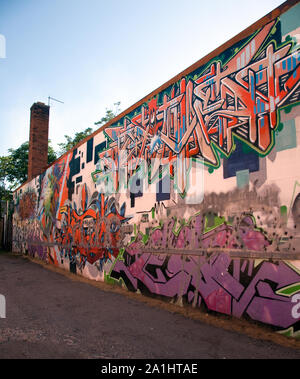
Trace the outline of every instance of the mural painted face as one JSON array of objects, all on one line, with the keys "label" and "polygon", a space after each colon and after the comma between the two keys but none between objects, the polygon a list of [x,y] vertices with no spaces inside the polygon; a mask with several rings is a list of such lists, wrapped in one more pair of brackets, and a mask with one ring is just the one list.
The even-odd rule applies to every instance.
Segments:
[{"label": "mural painted face", "polygon": [[72,257],[79,256],[82,269],[87,261],[92,264],[98,261],[101,267],[108,259],[117,258],[122,242],[122,232],[121,225],[129,220],[125,216],[125,205],[120,209],[120,213],[118,212],[114,198],[105,198],[104,194],[98,194],[96,191],[89,200],[88,192],[85,184],[82,189],[81,198],[81,206],[78,210],[77,207],[73,208],[69,205],[61,208],[60,212],[62,216],[60,227],[56,229],[56,241],[64,252],[68,252]]}]

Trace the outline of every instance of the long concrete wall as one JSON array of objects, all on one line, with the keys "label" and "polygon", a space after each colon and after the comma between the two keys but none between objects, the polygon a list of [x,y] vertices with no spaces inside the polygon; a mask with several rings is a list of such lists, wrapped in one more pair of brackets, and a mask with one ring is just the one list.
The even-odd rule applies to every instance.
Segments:
[{"label": "long concrete wall", "polygon": [[277,332],[300,338],[300,174],[299,170],[300,152],[300,50],[300,4],[296,1],[289,1],[224,45],[186,70],[132,107],[63,156],[39,176],[21,186],[14,194],[15,209],[13,246],[15,251],[20,251],[94,280],[116,282],[132,291],[139,291],[146,295],[158,295],[166,300],[240,317],[244,317],[273,326]]}]

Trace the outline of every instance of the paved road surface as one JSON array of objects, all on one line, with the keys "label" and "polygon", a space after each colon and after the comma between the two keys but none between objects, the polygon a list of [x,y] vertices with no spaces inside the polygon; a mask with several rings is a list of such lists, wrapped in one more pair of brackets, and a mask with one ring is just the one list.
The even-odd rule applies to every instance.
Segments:
[{"label": "paved road surface", "polygon": [[140,301],[118,293],[104,291],[92,285],[83,282],[71,280],[65,276],[47,269],[22,257],[18,257],[1,253],[0,258],[0,293],[6,297],[6,318],[0,318],[0,358],[127,358],[162,359],[243,358],[300,358],[300,350],[276,344],[272,342],[257,340],[236,332],[226,330],[155,307],[150,306]]}]

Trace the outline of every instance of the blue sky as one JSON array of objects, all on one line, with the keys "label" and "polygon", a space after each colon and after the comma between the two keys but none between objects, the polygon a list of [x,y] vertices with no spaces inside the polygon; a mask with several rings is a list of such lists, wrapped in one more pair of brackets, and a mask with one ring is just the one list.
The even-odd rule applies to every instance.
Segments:
[{"label": "blue sky", "polygon": [[37,101],[48,103],[48,95],[64,102],[64,104],[51,101],[49,135],[55,150],[58,143],[64,141],[64,134],[71,135],[88,127],[94,128],[94,122],[104,116],[106,108],[113,108],[114,103],[121,101],[121,110],[125,110],[145,96],[284,2],[280,0],[253,0],[249,1],[229,0],[148,0],[0,0],[0,34],[6,38],[6,57],[0,59],[0,155],[8,155],[7,148],[16,148],[29,139],[30,106]]}]

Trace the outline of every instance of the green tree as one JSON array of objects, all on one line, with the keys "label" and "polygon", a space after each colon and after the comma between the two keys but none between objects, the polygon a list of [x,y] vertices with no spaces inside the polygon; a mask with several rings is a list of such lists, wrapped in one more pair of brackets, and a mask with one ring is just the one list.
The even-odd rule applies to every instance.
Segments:
[{"label": "green tree", "polygon": [[[28,164],[29,142],[27,141],[20,145],[16,150],[12,148],[8,149],[9,154],[6,156],[0,156],[0,199],[6,200],[11,197],[11,193],[15,188],[23,183],[27,180],[28,168]],[[51,142],[49,139],[48,150],[48,164],[50,164],[56,160],[57,156],[52,146],[51,147]]]},{"label": "green tree", "polygon": [[9,189],[10,185],[7,182],[6,177],[6,173],[10,171],[11,164],[11,160],[8,158],[10,157],[2,156],[0,158],[0,200],[11,200],[12,196],[11,190]]},{"label": "green tree", "polygon": [[[79,142],[93,133],[93,129],[90,127],[81,132],[76,132],[74,136],[64,135],[65,141],[61,143],[58,143],[59,149],[59,154],[61,155],[65,153],[71,149],[79,143]],[[115,104],[114,102],[114,110],[112,109],[107,109],[106,107],[106,114],[98,121],[94,123],[95,125],[100,126],[104,125],[118,115],[120,111],[120,102],[116,102]]]},{"label": "green tree", "polygon": [[74,137],[67,135],[64,136],[66,141],[61,143],[57,143],[60,148],[59,154],[61,155],[65,153],[75,146],[75,145],[88,136],[93,132],[93,129],[89,127],[90,128],[88,128],[81,132],[76,132]]},{"label": "green tree", "polygon": [[115,108],[114,110],[108,109],[106,107],[106,112],[105,116],[104,116],[98,121],[94,123],[95,125],[100,126],[101,126],[105,124],[117,116],[120,112],[120,107],[121,101],[114,103]]}]

